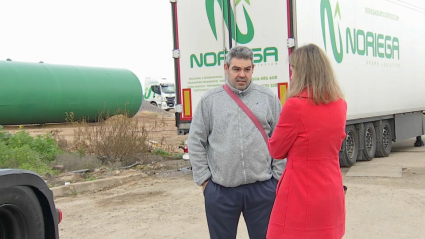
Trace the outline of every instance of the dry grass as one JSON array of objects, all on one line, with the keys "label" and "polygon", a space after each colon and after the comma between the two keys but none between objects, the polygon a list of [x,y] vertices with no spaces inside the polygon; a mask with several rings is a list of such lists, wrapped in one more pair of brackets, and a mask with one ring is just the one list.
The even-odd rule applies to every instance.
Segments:
[{"label": "dry grass", "polygon": [[177,136],[174,124],[174,118],[164,114],[153,113],[145,111],[137,114],[135,117],[129,118],[126,113],[109,117],[99,117],[96,123],[89,123],[85,120],[75,121],[73,112],[67,114],[66,119],[68,123],[70,130],[66,131],[62,128],[50,130],[50,132],[62,150],[69,153],[57,158],[56,163],[62,165],[68,171],[104,166],[112,168],[117,168],[139,162],[144,161],[144,155],[149,154],[154,154],[163,155],[168,157],[179,158],[182,152],[176,147],[182,142],[181,136]]},{"label": "dry grass", "polygon": [[95,125],[89,124],[83,120],[73,124],[77,126],[74,132],[74,134],[72,150],[78,151],[82,155],[87,154],[96,155],[100,158],[103,164],[114,164],[121,163],[125,164],[133,162],[136,155],[141,153],[150,152],[151,148],[148,142],[149,136],[148,132],[144,126],[140,124],[138,120],[133,118],[129,118],[126,113],[120,115],[116,115],[112,117],[99,117],[98,121]]}]

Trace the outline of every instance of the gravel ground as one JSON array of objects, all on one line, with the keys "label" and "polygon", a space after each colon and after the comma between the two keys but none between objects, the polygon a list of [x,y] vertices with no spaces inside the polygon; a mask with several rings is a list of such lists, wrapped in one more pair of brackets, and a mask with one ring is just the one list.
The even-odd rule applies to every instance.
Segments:
[{"label": "gravel ground", "polygon": [[142,111],[146,111],[162,113],[167,114],[173,114],[174,110],[166,111],[159,108],[151,104],[147,101],[144,100],[142,103],[141,108],[140,106],[139,112]]}]

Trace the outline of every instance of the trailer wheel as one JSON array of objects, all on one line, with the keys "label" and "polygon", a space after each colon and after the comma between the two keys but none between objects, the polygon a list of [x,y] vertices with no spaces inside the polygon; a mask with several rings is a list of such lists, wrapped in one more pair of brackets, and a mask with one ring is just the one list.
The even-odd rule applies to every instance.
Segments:
[{"label": "trailer wheel", "polygon": [[340,156],[340,165],[344,167],[349,167],[353,165],[356,161],[357,159],[359,146],[358,143],[359,142],[358,137],[357,131],[353,125],[350,125],[346,127],[346,137],[344,141],[343,140],[342,148]]},{"label": "trailer wheel", "polygon": [[378,133],[380,137],[378,137],[377,144],[376,156],[382,157],[386,157],[390,154],[392,146],[392,137],[391,126],[388,120],[384,120],[383,122],[382,120],[382,131]]},{"label": "trailer wheel", "polygon": [[13,187],[0,189],[0,239],[11,238],[27,238],[44,239],[45,237],[43,213],[36,195],[34,193],[29,187],[22,186]]},{"label": "trailer wheel", "polygon": [[377,144],[377,140],[375,128],[373,124],[371,123],[366,123],[364,129],[364,155],[364,159],[368,161],[372,160],[374,157],[376,152]]}]

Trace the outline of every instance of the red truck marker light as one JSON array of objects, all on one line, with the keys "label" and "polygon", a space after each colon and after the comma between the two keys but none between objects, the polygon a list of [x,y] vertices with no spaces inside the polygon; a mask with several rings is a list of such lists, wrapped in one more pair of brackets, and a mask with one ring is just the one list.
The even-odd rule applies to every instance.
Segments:
[{"label": "red truck marker light", "polygon": [[57,209],[59,218],[59,220],[58,224],[61,222],[63,217],[62,212],[60,209]]}]

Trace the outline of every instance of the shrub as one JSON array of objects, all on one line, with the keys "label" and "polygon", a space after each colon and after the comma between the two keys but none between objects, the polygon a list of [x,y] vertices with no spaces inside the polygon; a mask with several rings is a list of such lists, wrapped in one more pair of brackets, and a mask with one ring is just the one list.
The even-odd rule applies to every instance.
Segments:
[{"label": "shrub", "polygon": [[57,155],[62,153],[54,139],[48,134],[35,137],[31,137],[26,131],[22,130],[14,134],[10,134],[1,127],[0,130],[0,168],[12,168],[23,169],[33,171],[41,175],[48,173],[55,174],[56,172],[49,167],[50,162],[54,160]]},{"label": "shrub", "polygon": [[5,140],[6,144],[11,148],[19,148],[25,145],[27,145],[37,153],[43,161],[53,161],[58,154],[62,153],[62,151],[57,144],[50,134],[49,132],[44,135],[39,135],[34,138],[29,135],[27,131],[21,130],[14,135]]},{"label": "shrub", "polygon": [[1,125],[0,126],[0,141],[6,140],[12,135],[3,129],[5,128]]},{"label": "shrub", "polygon": [[32,149],[27,145],[23,145],[22,147],[17,147],[13,148],[0,141],[0,168],[14,168],[28,170],[33,171],[41,175],[45,175],[47,173],[54,174],[56,173],[49,166],[47,162],[43,162],[40,158],[37,152]]},{"label": "shrub", "polygon": [[38,135],[33,141],[31,145],[32,148],[36,151],[40,153],[41,157],[49,161],[53,161],[56,157],[57,155],[62,153],[62,151],[59,147],[56,141],[52,138],[50,134],[45,134],[47,135]]},{"label": "shrub", "polygon": [[96,155],[104,161],[103,163],[118,162],[126,162],[139,153],[150,152],[150,147],[148,144],[148,133],[146,129],[140,125],[137,119],[128,118],[128,114],[124,113],[125,114],[105,118],[99,117],[97,124],[94,126],[89,126],[85,121],[79,122],[78,127],[74,133],[74,140],[73,144],[74,150],[85,153]]},{"label": "shrub", "polygon": [[59,148],[63,151],[70,151],[70,145],[69,145],[67,140],[65,139],[63,135],[60,135],[61,130],[54,130],[50,131],[51,136],[56,142]]}]

